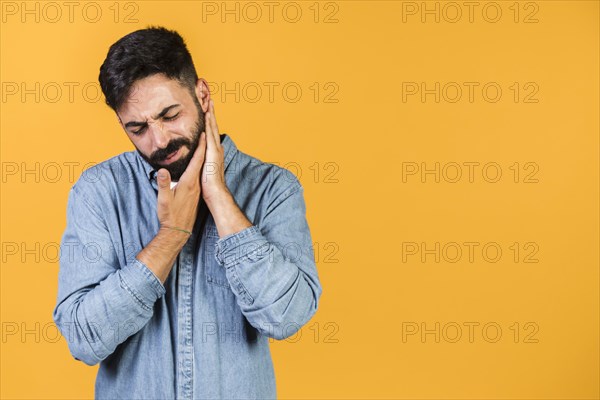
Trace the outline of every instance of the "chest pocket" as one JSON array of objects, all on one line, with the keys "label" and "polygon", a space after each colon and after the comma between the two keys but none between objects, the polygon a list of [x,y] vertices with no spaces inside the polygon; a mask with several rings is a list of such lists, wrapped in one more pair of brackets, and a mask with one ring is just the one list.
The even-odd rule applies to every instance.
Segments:
[{"label": "chest pocket", "polygon": [[226,288],[230,288],[230,286],[225,273],[225,268],[219,264],[215,256],[216,254],[216,243],[219,238],[218,232],[214,224],[209,224],[206,229],[204,239],[205,246],[204,257],[205,275],[207,283],[219,286]]}]

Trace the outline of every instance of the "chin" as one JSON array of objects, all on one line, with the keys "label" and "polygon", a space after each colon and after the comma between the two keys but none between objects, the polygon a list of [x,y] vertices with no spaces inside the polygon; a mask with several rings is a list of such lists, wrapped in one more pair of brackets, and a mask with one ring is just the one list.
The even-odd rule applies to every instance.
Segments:
[{"label": "chin", "polygon": [[185,171],[191,159],[188,154],[184,157],[182,156],[181,158],[166,166],[160,166],[160,168],[164,168],[168,170],[171,176],[171,180],[175,180],[178,181]]}]

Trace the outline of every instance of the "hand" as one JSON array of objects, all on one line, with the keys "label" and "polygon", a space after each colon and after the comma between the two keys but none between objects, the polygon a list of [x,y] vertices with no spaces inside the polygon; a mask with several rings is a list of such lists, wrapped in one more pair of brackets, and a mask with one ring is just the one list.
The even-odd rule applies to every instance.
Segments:
[{"label": "hand", "polygon": [[203,198],[208,205],[213,200],[217,200],[230,193],[226,185],[224,175],[224,149],[220,141],[220,136],[214,113],[214,103],[211,98],[209,101],[209,108],[205,115],[206,135],[206,156],[204,165],[202,169],[201,183],[202,189],[201,191]]},{"label": "hand", "polygon": [[[197,214],[197,209],[201,192],[200,177],[200,173],[205,156],[206,146],[206,133],[202,131],[199,144],[187,167],[175,188],[170,189],[171,179],[168,170],[164,168],[159,169],[157,174],[158,188],[157,213],[161,227],[174,227],[191,232],[195,223]],[[182,236],[187,237],[185,233],[181,232]]]}]

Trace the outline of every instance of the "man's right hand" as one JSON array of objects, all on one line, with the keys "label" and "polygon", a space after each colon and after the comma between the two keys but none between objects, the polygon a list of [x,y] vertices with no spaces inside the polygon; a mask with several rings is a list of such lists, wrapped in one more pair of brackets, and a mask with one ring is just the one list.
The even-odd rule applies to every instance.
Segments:
[{"label": "man's right hand", "polygon": [[199,144],[189,164],[175,187],[171,190],[171,180],[170,175],[167,169],[161,168],[157,174],[158,189],[157,212],[159,221],[161,227],[173,227],[186,230],[191,232],[193,228],[196,218],[198,205],[201,193],[200,175],[206,152],[206,133],[202,132],[200,136]]},{"label": "man's right hand", "polygon": [[[189,164],[175,188],[170,188],[171,179],[167,170],[161,168],[158,172],[158,185],[159,189],[157,207],[157,212],[161,227],[166,226],[187,230],[191,232],[195,223],[198,205],[201,193],[200,174],[206,150],[206,135],[203,131],[200,138],[200,142]],[[151,242],[137,254],[136,258],[150,269],[163,284],[167,279],[178,254],[189,238],[187,233],[171,229],[160,229]]]}]

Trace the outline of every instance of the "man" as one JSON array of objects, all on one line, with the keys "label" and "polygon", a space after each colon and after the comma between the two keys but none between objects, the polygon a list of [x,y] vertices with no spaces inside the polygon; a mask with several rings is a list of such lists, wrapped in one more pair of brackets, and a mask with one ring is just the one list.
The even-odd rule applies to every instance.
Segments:
[{"label": "man", "polygon": [[100,362],[95,388],[96,398],[161,399],[276,398],[276,389],[268,337],[281,340],[296,333],[315,313],[322,290],[317,274],[302,189],[296,177],[283,168],[263,162],[239,151],[230,136],[218,132],[213,103],[206,80],[198,78],[190,55],[182,38],[174,31],[153,27],[128,34],[112,45],[100,70],[99,81],[106,99],[136,150],[118,155],[87,170],[69,192],[66,229],[62,239],[57,304],[52,315],[74,358],[92,366]]}]

